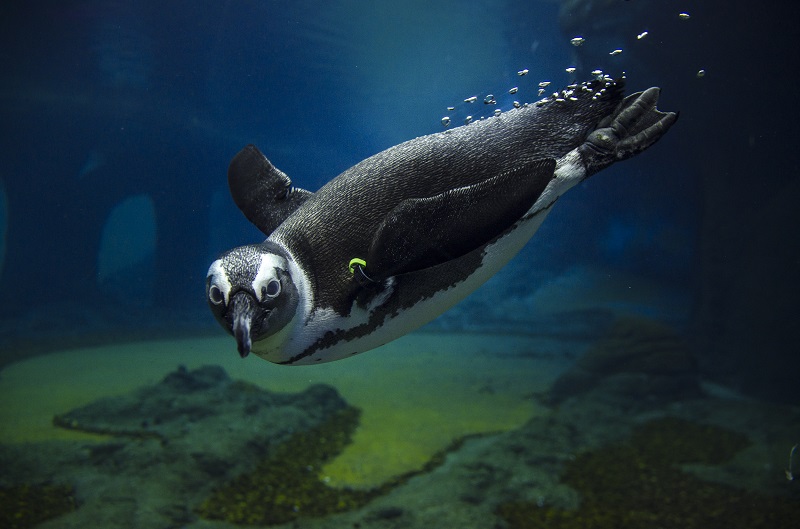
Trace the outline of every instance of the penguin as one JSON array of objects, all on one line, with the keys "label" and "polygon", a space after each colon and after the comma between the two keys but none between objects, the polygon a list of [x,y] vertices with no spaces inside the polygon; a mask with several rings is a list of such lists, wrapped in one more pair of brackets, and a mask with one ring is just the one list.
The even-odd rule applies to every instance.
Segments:
[{"label": "penguin", "polygon": [[244,358],[251,352],[269,361],[285,365],[309,365],[343,359],[387,343],[427,323],[466,297],[505,265],[535,233],[560,196],[575,185],[617,161],[628,159],[655,144],[675,123],[679,114],[656,109],[660,89],[655,87],[625,97],[625,79],[606,77],[572,85],[542,100],[473,123],[409,140],[372,156],[351,167],[313,193],[297,187],[253,145],[246,146],[232,159],[227,173],[231,197],[247,218],[266,235],[265,241],[228,250],[210,265],[206,282],[207,302],[217,321],[235,338],[239,354]]}]

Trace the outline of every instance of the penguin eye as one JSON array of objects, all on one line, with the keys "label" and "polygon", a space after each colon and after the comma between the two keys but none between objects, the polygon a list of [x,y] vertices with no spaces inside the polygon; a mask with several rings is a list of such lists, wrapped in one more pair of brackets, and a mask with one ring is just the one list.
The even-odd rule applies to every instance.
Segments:
[{"label": "penguin eye", "polygon": [[273,279],[269,281],[267,285],[262,287],[261,291],[262,299],[267,298],[272,298],[277,297],[281,290],[281,285],[280,281],[276,279]]},{"label": "penguin eye", "polygon": [[219,287],[215,285],[211,285],[209,289],[208,296],[211,302],[215,305],[221,305],[224,301],[224,296],[222,292]]}]

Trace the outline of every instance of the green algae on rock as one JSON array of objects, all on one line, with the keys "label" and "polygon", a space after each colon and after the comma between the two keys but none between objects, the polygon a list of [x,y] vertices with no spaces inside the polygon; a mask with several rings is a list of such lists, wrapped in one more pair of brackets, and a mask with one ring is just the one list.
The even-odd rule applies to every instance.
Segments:
[{"label": "green algae on rock", "polygon": [[351,440],[351,436],[358,424],[360,410],[352,406],[339,411],[317,428],[296,434],[279,446],[252,471],[241,475],[215,490],[195,511],[203,518],[247,525],[270,525],[288,522],[301,517],[318,517],[354,510],[406,483],[413,477],[430,472],[443,464],[448,454],[459,449],[467,439],[483,436],[479,434],[467,435],[453,440],[446,448],[435,454],[422,468],[396,476],[376,487],[367,489],[335,488],[329,486],[318,476],[322,465],[340,453]]},{"label": "green algae on rock", "polygon": [[336,453],[343,441],[322,427],[347,413],[348,405],[332,387],[318,384],[294,394],[272,393],[250,384],[233,380],[219,366],[204,366],[194,370],[181,367],[165,376],[162,381],[127,394],[104,398],[60,415],[55,422],[77,430],[103,433],[113,437],[90,442],[67,442],[45,443],[35,446],[0,445],[0,466],[4,471],[2,485],[15,487],[29,483],[72,483],[82,504],[58,519],[59,527],[108,527],[108,520],[121,521],[136,515],[136,527],[183,527],[198,518],[192,510],[212,493],[213,487],[250,470],[268,454],[277,454],[290,438],[299,450],[310,451],[307,445],[300,446],[305,431],[313,430],[326,439],[330,453]]},{"label": "green algae on rock", "polygon": [[295,434],[279,446],[250,472],[241,475],[215,490],[198,508],[197,512],[204,518],[222,520],[239,524],[275,524],[290,521],[300,516],[320,516],[353,509],[365,504],[375,494],[370,491],[331,488],[319,479],[319,470],[322,464],[338,454],[350,442],[352,434],[357,426],[360,412],[356,407],[345,407],[316,428]]},{"label": "green algae on rock", "polygon": [[77,506],[73,488],[68,486],[49,484],[30,485],[25,483],[8,487],[0,487],[0,527],[7,529],[24,529],[33,527],[45,521],[75,510]]},{"label": "green algae on rock", "polygon": [[537,505],[533,502],[510,502],[499,505],[496,513],[508,522],[511,529],[539,528],[544,529],[638,529],[644,527],[659,527],[665,529],[724,527],[728,529],[778,529],[795,525],[796,505],[784,498],[770,497],[724,485],[704,481],[680,469],[679,465],[687,462],[715,465],[724,463],[750,444],[746,438],[738,434],[715,426],[701,425],[675,418],[668,417],[651,421],[636,429],[629,440],[581,454],[568,463],[562,476],[562,482],[576,489],[582,496],[581,508],[572,511]]}]

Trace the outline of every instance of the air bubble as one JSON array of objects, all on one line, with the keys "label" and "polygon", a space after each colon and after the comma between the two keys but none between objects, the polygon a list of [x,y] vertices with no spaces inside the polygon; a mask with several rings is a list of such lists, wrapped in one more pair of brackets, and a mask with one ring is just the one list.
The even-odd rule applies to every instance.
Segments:
[{"label": "air bubble", "polygon": [[518,77],[519,76],[523,76],[529,73],[529,71],[528,69],[524,69],[517,72]]},{"label": "air bubble", "polygon": [[691,18],[690,14],[686,13],[687,12],[683,12],[678,14],[679,18],[683,20],[687,20]]},{"label": "air bubble", "polygon": [[496,100],[494,95],[490,94],[484,98],[484,104],[491,105],[496,104]]},{"label": "air bubble", "polygon": [[582,45],[585,41],[586,40],[582,37],[577,37],[571,38],[571,44],[577,47]]},{"label": "air bubble", "polygon": [[565,69],[566,72],[570,74],[574,73],[576,70],[576,68],[574,67],[569,67]]},{"label": "air bubble", "polygon": [[641,40],[646,37],[649,33],[648,31],[645,31],[637,35],[637,40]]},{"label": "air bubble", "polygon": [[622,53],[622,49],[616,49],[609,53],[609,55],[614,56],[618,55]]},{"label": "air bubble", "polygon": [[472,122],[473,118],[474,117],[470,115],[466,117],[464,121],[465,124],[470,124]]},{"label": "air bubble", "polygon": [[473,96],[465,99],[464,102],[469,103],[473,103],[478,100],[477,96]]},{"label": "air bubble", "polygon": [[544,88],[550,85],[552,83],[549,81],[542,81],[544,82],[540,82],[538,86],[541,88]]},{"label": "air bubble", "polygon": [[518,87],[513,87],[507,92],[510,94],[514,94],[518,92]]},{"label": "air bubble", "polygon": [[494,116],[496,117],[501,115],[501,110],[499,109],[495,109],[494,112]]},{"label": "air bubble", "polygon": [[441,122],[444,127],[448,127],[450,125],[451,121],[449,117],[447,116],[446,116],[441,119]]},{"label": "air bubble", "polygon": [[706,72],[704,69],[700,69],[696,74],[697,79],[698,78],[701,78],[705,76]]}]

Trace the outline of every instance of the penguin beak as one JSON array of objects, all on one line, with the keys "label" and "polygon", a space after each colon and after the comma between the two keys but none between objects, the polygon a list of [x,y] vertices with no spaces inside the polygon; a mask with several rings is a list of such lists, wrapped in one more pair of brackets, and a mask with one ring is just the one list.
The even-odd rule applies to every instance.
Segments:
[{"label": "penguin beak", "polygon": [[256,301],[247,293],[241,290],[232,297],[229,313],[231,324],[231,329],[236,340],[239,354],[243,358],[247,357],[251,350],[252,345],[251,330],[253,320],[256,310]]}]

